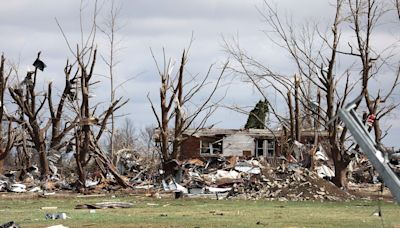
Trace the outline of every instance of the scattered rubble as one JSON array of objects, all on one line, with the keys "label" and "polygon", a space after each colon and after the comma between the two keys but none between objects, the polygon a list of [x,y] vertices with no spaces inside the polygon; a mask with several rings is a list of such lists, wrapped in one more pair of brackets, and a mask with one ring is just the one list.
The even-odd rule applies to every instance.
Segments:
[{"label": "scattered rubble", "polygon": [[47,213],[45,216],[46,221],[47,219],[52,220],[60,219],[63,220],[67,219],[67,217],[66,213]]},{"label": "scattered rubble", "polygon": [[77,205],[76,204],[75,209],[98,209],[115,208],[129,208],[133,207],[133,203],[123,202],[101,202],[103,203],[87,204],[83,204]]},{"label": "scattered rubble", "polygon": [[0,228],[20,228],[20,226],[16,223],[13,221],[9,221],[11,222],[8,222],[2,225],[0,225]]},{"label": "scattered rubble", "polygon": [[[176,199],[186,196],[193,197],[206,197],[219,199],[230,198],[250,199],[254,200],[261,199],[267,199],[285,201],[324,200],[338,201],[352,199],[356,197],[337,187],[328,180],[334,178],[334,172],[326,154],[322,149],[318,149],[313,156],[313,168],[304,168],[304,164],[293,158],[279,157],[277,164],[273,167],[263,160],[251,159],[240,159],[236,157],[226,158],[218,156],[205,159],[190,159],[182,162],[174,160],[168,163],[161,169],[149,158],[142,158],[135,154],[124,154],[122,150],[116,165],[123,179],[128,183],[130,188],[124,190],[110,173],[105,174],[94,169],[88,172],[85,184],[85,196],[98,196],[117,191],[125,191],[129,193],[143,193],[147,196],[159,198],[162,193],[174,193]],[[36,167],[32,166],[24,170],[6,171],[4,175],[0,175],[0,192],[29,193],[35,193],[44,197],[56,195],[61,191],[77,191],[77,178],[72,172],[65,173],[66,169],[58,168],[58,174],[52,176],[46,180],[40,180],[39,173]],[[365,183],[374,183],[378,178],[367,159],[354,159],[358,162],[352,162],[349,174],[349,180],[356,184]],[[110,202],[103,204],[94,204],[76,205],[77,209],[125,208],[134,206],[128,203],[121,203]],[[400,170],[397,153],[390,158],[395,161],[391,163],[392,168]]]},{"label": "scattered rubble", "polygon": [[[200,195],[205,196],[214,196],[218,199],[226,197],[229,198],[254,199],[276,199],[281,201],[326,200],[337,201],[351,199],[355,197],[322,178],[329,178],[333,176],[333,172],[327,165],[318,165],[315,172],[302,167],[296,163],[282,164],[275,168],[266,165],[262,165],[259,161],[254,159],[237,161],[237,159],[232,159],[233,163],[223,159],[212,158],[208,161],[203,163],[198,161],[195,162],[191,161],[184,163],[182,180],[179,184],[171,177],[167,185],[165,180],[163,185],[164,191],[181,192],[192,197]],[[211,170],[207,168],[211,163],[210,160],[217,161]]]},{"label": "scattered rubble", "polygon": [[[322,178],[329,178],[333,176],[333,171],[324,163],[325,155],[318,152],[320,162],[316,167],[316,171],[311,171],[296,163],[289,163],[285,162],[274,168],[255,159],[243,160],[236,158],[226,159],[222,157],[211,157],[205,161],[198,159],[192,159],[184,162],[172,161],[154,176],[159,176],[159,182],[155,181],[156,178],[150,178],[145,166],[133,162],[130,157],[121,156],[123,163],[119,162],[119,169],[125,172],[123,178],[132,185],[132,190],[139,191],[152,195],[161,187],[165,192],[173,192],[176,199],[186,195],[191,197],[206,196],[219,199],[226,198],[259,199],[275,199],[283,201],[290,200],[298,201],[305,200],[345,200],[354,197]],[[0,177],[0,191],[19,192],[36,192],[45,196],[61,190],[75,190],[75,185],[72,177],[60,177],[41,182],[36,177],[34,173],[29,175],[30,179],[20,182],[15,181],[14,175]],[[96,194],[121,190],[121,188],[111,175],[103,176],[100,172],[89,173],[85,186],[87,190],[86,194]],[[132,207],[129,203],[109,203],[103,204],[77,205],[77,209],[85,208],[90,209],[125,207]]]},{"label": "scattered rubble", "polygon": [[280,167],[277,168],[264,170],[262,176],[248,178],[242,183],[234,184],[231,194],[232,197],[237,197],[247,199],[258,199],[262,198],[269,199],[276,199],[281,201],[285,201],[289,200],[293,201],[316,200],[327,200],[338,201],[355,198],[353,196],[335,186],[335,185],[328,181],[319,177],[316,173],[300,167],[293,170],[285,170]]}]

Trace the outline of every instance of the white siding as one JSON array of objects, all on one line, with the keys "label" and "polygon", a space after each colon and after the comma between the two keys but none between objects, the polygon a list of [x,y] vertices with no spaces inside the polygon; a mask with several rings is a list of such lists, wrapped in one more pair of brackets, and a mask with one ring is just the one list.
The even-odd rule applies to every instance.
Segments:
[{"label": "white siding", "polygon": [[241,134],[236,134],[225,137],[223,140],[223,155],[226,156],[243,156],[243,151],[251,151],[251,155],[254,155],[254,150],[255,146],[253,138],[247,135]]}]

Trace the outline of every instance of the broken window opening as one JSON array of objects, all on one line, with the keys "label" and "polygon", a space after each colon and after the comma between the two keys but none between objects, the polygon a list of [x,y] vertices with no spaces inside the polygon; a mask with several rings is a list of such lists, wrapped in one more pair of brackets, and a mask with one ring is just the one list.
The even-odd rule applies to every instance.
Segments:
[{"label": "broken window opening", "polygon": [[255,155],[256,157],[263,156],[264,156],[264,151],[265,149],[264,145],[265,147],[265,141],[267,140],[261,139],[256,139],[256,141],[255,146],[256,144]]},{"label": "broken window opening", "polygon": [[200,153],[203,155],[213,155],[222,154],[222,145],[223,139],[217,138],[202,138],[201,140],[201,144]]},{"label": "broken window opening", "polygon": [[267,156],[270,157],[274,157],[275,155],[275,141],[272,139],[268,139],[270,140],[265,140],[267,145],[266,144],[267,152]]},{"label": "broken window opening", "polygon": [[255,151],[255,156],[258,157],[262,156],[269,157],[275,157],[275,140],[271,139],[256,139],[255,146],[256,146]]}]

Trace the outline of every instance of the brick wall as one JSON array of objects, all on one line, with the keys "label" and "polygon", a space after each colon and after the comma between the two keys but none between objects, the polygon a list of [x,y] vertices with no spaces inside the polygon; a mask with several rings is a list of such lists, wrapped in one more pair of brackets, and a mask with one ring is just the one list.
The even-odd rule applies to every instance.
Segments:
[{"label": "brick wall", "polygon": [[200,158],[200,138],[197,138],[192,136],[188,136],[188,138],[182,143],[181,147],[180,160],[185,160],[193,158]]}]

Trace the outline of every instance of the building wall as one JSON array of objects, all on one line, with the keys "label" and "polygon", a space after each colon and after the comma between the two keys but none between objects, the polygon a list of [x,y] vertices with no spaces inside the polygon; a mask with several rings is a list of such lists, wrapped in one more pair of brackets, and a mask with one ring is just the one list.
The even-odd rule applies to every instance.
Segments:
[{"label": "building wall", "polygon": [[[244,156],[244,151],[247,151],[252,156],[254,156],[254,151],[255,145],[254,138],[244,134],[234,134],[236,135],[231,135],[224,137],[223,142],[223,153],[222,155],[227,157],[234,156]],[[182,142],[181,149],[180,160],[185,160],[195,158],[201,158],[200,150],[201,144],[201,139],[193,136],[188,136],[188,138]],[[208,155],[203,155],[204,157]]]},{"label": "building wall", "polygon": [[[245,151],[250,151],[251,156],[255,156],[255,140],[253,137],[240,133],[229,135],[225,136],[223,140],[223,156],[229,157],[234,156],[239,156],[241,157],[247,155],[242,152]],[[200,154],[201,138],[192,136],[187,136],[187,139],[183,141],[181,147],[181,151],[180,160],[187,160],[193,158],[198,158],[205,157]],[[275,143],[275,156],[279,156],[283,154],[281,146],[278,139]],[[313,142],[315,136],[301,136],[300,142],[304,144],[308,142]],[[326,141],[326,136],[319,136],[319,141],[322,142]],[[326,152],[329,153],[329,151]]]},{"label": "building wall", "polygon": [[244,156],[246,152],[246,151],[252,155],[253,157],[254,155],[254,151],[255,145],[254,138],[244,134],[236,134],[224,137],[223,144],[223,156]]},{"label": "building wall", "polygon": [[183,141],[183,142],[181,146],[180,160],[185,160],[193,158],[200,158],[200,139],[196,137],[192,136],[187,136],[187,139]]}]

